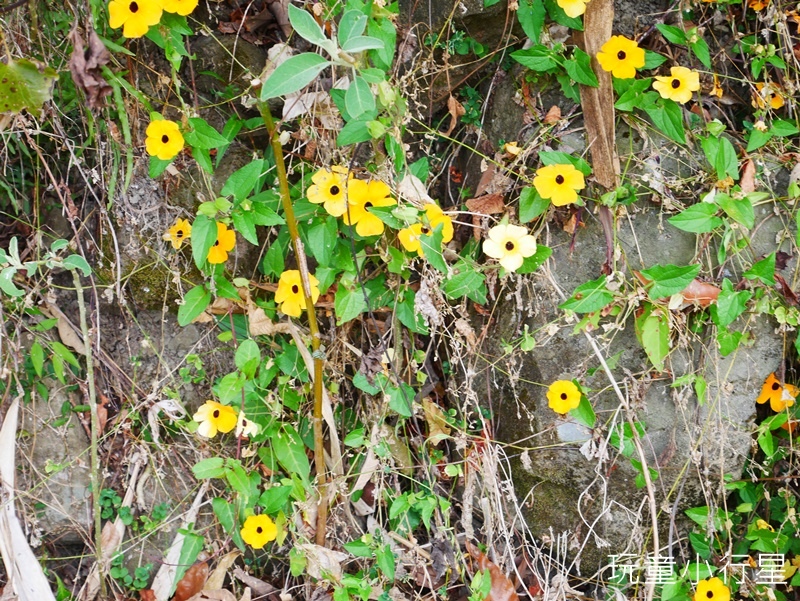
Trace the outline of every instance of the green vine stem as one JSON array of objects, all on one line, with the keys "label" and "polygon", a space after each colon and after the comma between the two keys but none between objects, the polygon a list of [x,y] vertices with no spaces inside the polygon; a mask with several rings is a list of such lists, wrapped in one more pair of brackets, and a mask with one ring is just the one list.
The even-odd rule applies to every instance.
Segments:
[{"label": "green vine stem", "polygon": [[324,443],[322,426],[323,376],[324,355],[321,349],[320,335],[311,293],[308,266],[303,244],[300,238],[290,196],[287,174],[277,128],[266,102],[259,102],[258,106],[269,136],[274,156],[283,208],[287,225],[293,245],[300,274],[308,318],[314,366],[313,389],[314,396],[313,417],[314,443],[314,457],[319,495],[316,534],[316,545],[325,546],[327,517],[326,472],[324,457]]}]

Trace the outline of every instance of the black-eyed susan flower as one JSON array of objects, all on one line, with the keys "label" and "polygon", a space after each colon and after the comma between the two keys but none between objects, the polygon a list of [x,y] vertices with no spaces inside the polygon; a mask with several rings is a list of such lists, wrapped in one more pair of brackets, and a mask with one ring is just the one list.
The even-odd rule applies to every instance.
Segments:
[{"label": "black-eyed susan flower", "polygon": [[452,240],[454,232],[453,222],[450,216],[446,215],[438,205],[432,203],[428,203],[422,208],[425,212],[425,218],[430,226],[431,230],[435,230],[441,223],[442,227],[442,242],[445,244]]},{"label": "black-eyed susan flower", "polygon": [[558,5],[562,8],[567,16],[573,18],[583,15],[586,10],[586,6],[590,0],[557,0]]},{"label": "black-eyed susan flower", "polygon": [[421,244],[421,237],[430,233],[430,228],[420,223],[416,223],[398,231],[398,239],[406,251],[419,254],[419,256],[423,256],[423,252]]},{"label": "black-eyed susan flower", "polygon": [[768,522],[763,519],[758,518],[756,522],[756,528],[760,530],[767,530],[771,532],[775,531],[773,526],[771,526]]},{"label": "black-eyed susan flower", "polygon": [[423,256],[423,249],[421,243],[421,237],[429,235],[440,225],[442,226],[442,243],[446,244],[452,240],[454,233],[454,229],[452,220],[450,216],[446,215],[438,205],[431,203],[427,203],[423,208],[425,212],[423,216],[423,222],[410,225],[409,227],[401,229],[398,233],[398,238],[404,248],[409,252],[417,252],[419,256]]},{"label": "black-eyed susan flower", "polygon": [[277,536],[277,526],[269,516],[263,515],[251,515],[246,519],[240,532],[243,541],[254,549],[261,549],[269,542],[275,540]]},{"label": "black-eyed susan flower", "polygon": [[223,263],[227,260],[229,251],[234,249],[236,240],[235,231],[229,230],[225,224],[217,221],[217,239],[210,249],[207,258],[208,262],[212,264],[218,264]]},{"label": "black-eyed susan flower", "polygon": [[183,148],[184,144],[184,139],[180,131],[177,123],[169,120],[155,120],[150,123],[146,130],[146,136],[145,145],[147,153],[162,160],[170,160],[176,156]]},{"label": "black-eyed susan flower", "polygon": [[209,438],[213,438],[219,432],[225,433],[229,432],[235,428],[237,423],[237,414],[234,408],[209,400],[202,405],[193,416],[193,420],[199,424],[197,432],[202,436]]},{"label": "black-eyed susan flower", "polygon": [[731,601],[730,589],[725,585],[721,579],[717,577],[701,580],[697,584],[696,591],[693,597],[694,601]]},{"label": "black-eyed susan flower", "polygon": [[246,417],[244,411],[239,411],[237,419],[236,431],[235,433],[237,437],[249,437],[257,435],[259,432],[259,425]]},{"label": "black-eyed susan flower", "polygon": [[800,391],[796,386],[789,384],[782,385],[774,373],[771,373],[765,381],[756,402],[762,404],[769,402],[772,410],[776,412],[781,412],[793,405]]},{"label": "black-eyed susan flower", "polygon": [[786,103],[779,87],[773,84],[766,85],[761,82],[755,84],[756,90],[753,95],[752,105],[757,108],[762,109],[768,107],[774,110],[782,108]]},{"label": "black-eyed susan flower", "polygon": [[191,224],[185,219],[178,219],[173,226],[170,227],[168,231],[164,235],[164,239],[171,242],[173,248],[177,250],[181,248],[183,242],[191,237]]},{"label": "black-eyed susan flower", "polygon": [[307,197],[310,202],[322,205],[329,214],[335,217],[341,217],[347,210],[348,183],[352,183],[351,175],[346,168],[335,166],[331,170],[321,169],[312,176],[313,185],[307,190]]},{"label": "black-eyed susan flower", "polygon": [[499,224],[489,230],[487,239],[483,242],[483,250],[486,255],[499,261],[500,265],[510,272],[516,271],[523,263],[524,259],[535,254],[537,247],[535,239],[524,227],[506,224]]},{"label": "black-eyed susan flower", "polygon": [[127,38],[138,38],[144,36],[152,25],[156,24],[160,21],[162,13],[162,0],[111,0],[108,6],[110,27],[115,28],[123,27],[123,35]]},{"label": "black-eyed susan flower", "polygon": [[373,236],[382,234],[384,230],[384,223],[375,215],[367,210],[371,207],[384,207],[396,205],[396,200],[390,196],[391,191],[388,185],[378,180],[367,182],[361,180],[351,179],[348,184],[347,201],[348,207],[346,212],[342,215],[343,221],[346,225],[354,225],[357,233],[363,237]]},{"label": "black-eyed susan flower", "polygon": [[585,187],[584,174],[571,164],[546,165],[537,170],[532,184],[543,199],[549,199],[555,206],[563,206],[578,201],[578,196],[577,192]]},{"label": "black-eyed susan flower", "polygon": [[[279,309],[285,314],[292,317],[299,317],[306,306],[303,293],[301,276],[299,270],[287,270],[282,273],[280,277],[275,295],[275,302],[279,305]],[[319,297],[319,280],[314,276],[309,274],[309,279],[312,303],[316,303]]]},{"label": "black-eyed susan flower", "polygon": [[548,406],[557,413],[561,414],[565,414],[579,406],[581,398],[581,394],[579,389],[572,381],[566,380],[559,380],[554,382],[550,385],[546,394],[548,401]]},{"label": "black-eyed susan flower", "polygon": [[164,12],[175,13],[182,16],[187,16],[192,13],[195,8],[197,7],[199,0],[162,0],[163,8]]},{"label": "black-eyed susan flower", "polygon": [[700,89],[699,72],[680,66],[671,67],[670,76],[657,76],[653,83],[653,87],[663,98],[672,100],[681,104],[688,102],[692,97],[692,93]]},{"label": "black-eyed susan flower", "polygon": [[645,66],[645,51],[636,42],[621,35],[615,35],[610,38],[601,48],[596,57],[601,67],[606,71],[611,72],[614,77],[621,79],[627,79],[636,77],[636,70]]}]

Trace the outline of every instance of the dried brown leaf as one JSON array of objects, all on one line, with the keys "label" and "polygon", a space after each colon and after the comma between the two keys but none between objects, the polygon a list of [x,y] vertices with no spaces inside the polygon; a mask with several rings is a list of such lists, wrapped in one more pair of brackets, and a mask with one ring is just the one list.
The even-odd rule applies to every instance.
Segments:
[{"label": "dried brown leaf", "polygon": [[492,562],[476,547],[467,540],[466,545],[467,550],[476,562],[480,570],[489,570],[492,585],[489,593],[484,601],[518,601],[518,596],[513,583],[501,570],[497,565]]},{"label": "dried brown leaf", "polygon": [[443,440],[449,437],[451,430],[441,408],[429,398],[425,397],[422,402],[425,419],[428,426],[428,434],[430,443],[436,446]]},{"label": "dried brown leaf", "polygon": [[548,111],[545,116],[543,120],[544,124],[554,124],[561,120],[562,115],[560,107],[554,104]]},{"label": "dried brown leaf", "polygon": [[206,582],[205,587],[211,590],[221,589],[224,584],[225,577],[236,559],[241,556],[241,552],[237,550],[234,550],[221,557],[214,569],[211,573]]},{"label": "dried brown leaf", "polygon": [[237,601],[236,596],[231,591],[225,590],[203,590],[192,597],[187,601]]},{"label": "dried brown leaf", "polygon": [[753,160],[747,159],[742,167],[742,172],[740,182],[742,192],[747,193],[753,192],[756,188],[755,181],[756,168]]},{"label": "dried brown leaf", "polygon": [[694,279],[681,293],[683,297],[684,301],[697,304],[703,307],[707,307],[719,297],[720,290],[717,286]]},{"label": "dried brown leaf", "polygon": [[588,143],[591,154],[594,177],[605,189],[617,188],[620,166],[615,144],[614,96],[611,74],[600,67],[595,57],[605,42],[611,37],[614,12],[613,0],[593,0],[588,3],[584,19],[584,31],[582,35],[584,50],[592,57],[591,63],[599,83],[597,88],[580,85],[581,103],[584,115]]},{"label": "dried brown leaf", "polygon": [[447,130],[445,131],[444,135],[449,136],[456,126],[459,117],[465,114],[465,110],[463,106],[454,96],[450,95],[447,102],[448,110],[451,117],[450,123]]},{"label": "dried brown leaf", "polygon": [[77,88],[83,90],[86,95],[88,106],[92,109],[100,109],[104,107],[104,98],[112,93],[112,88],[102,76],[101,68],[111,60],[111,55],[94,30],[90,25],[87,34],[88,48],[75,26],[69,34],[69,38],[73,45],[73,49],[69,63],[69,67],[72,78]]},{"label": "dried brown leaf", "polygon": [[465,204],[470,211],[485,215],[500,214],[505,212],[505,206],[502,194],[494,193],[496,194],[488,194],[467,200]]},{"label": "dried brown leaf", "polygon": [[176,586],[173,601],[186,601],[201,592],[208,578],[209,570],[208,563],[204,561],[196,563],[189,568]]},{"label": "dried brown leaf", "polygon": [[257,597],[263,597],[278,592],[278,589],[272,585],[249,574],[241,568],[237,567],[233,571],[233,576],[255,592]]},{"label": "dried brown leaf", "polygon": [[776,254],[776,261],[775,270],[781,271],[785,269],[789,260],[792,258],[792,255],[783,251],[778,251]]},{"label": "dried brown leaf", "polygon": [[793,306],[798,306],[800,303],[798,297],[783,277],[778,274],[774,274],[774,278],[776,282],[776,286],[781,294],[783,295],[788,303]]}]

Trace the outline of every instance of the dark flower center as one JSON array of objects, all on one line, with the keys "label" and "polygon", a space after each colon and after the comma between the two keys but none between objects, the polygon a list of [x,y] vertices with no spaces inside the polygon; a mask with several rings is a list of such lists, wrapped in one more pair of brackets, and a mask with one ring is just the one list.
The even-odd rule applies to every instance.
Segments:
[{"label": "dark flower center", "polygon": [[217,239],[214,244],[214,247],[218,247],[220,245],[220,241],[221,240]]},{"label": "dark flower center", "polygon": [[775,391],[779,390],[780,388],[780,384],[777,382],[776,382],[772,384],[772,390]]},{"label": "dark flower center", "polygon": [[707,590],[706,596],[710,599],[714,597],[714,595],[713,591],[709,590],[708,592]]},{"label": "dark flower center", "polygon": [[336,185],[334,185],[330,187],[330,194],[333,196],[338,195],[340,192],[340,188]]},{"label": "dark flower center", "polygon": [[626,54],[624,51],[620,50],[617,54],[617,57],[620,61],[625,60],[626,56]]},{"label": "dark flower center", "polygon": [[176,233],[176,238],[182,238],[184,235],[183,231],[181,230],[177,230]]},{"label": "dark flower center", "polygon": [[213,415],[214,418],[219,418],[220,414],[220,412],[219,410],[215,410],[212,415]]},{"label": "dark flower center", "polygon": [[262,534],[263,530],[263,528],[259,526],[259,527],[256,528],[256,532],[259,534]]},{"label": "dark flower center", "polygon": [[561,393],[560,398],[563,400],[567,400],[568,396],[566,393]]},{"label": "dark flower center", "polygon": [[560,185],[564,183],[564,177],[560,174],[556,176],[555,181],[558,185]]},{"label": "dark flower center", "polygon": [[169,141],[169,136],[165,134],[165,135],[162,136],[161,140],[163,144],[167,144]]},{"label": "dark flower center", "polygon": [[514,250],[515,246],[514,242],[511,241],[507,241],[505,245],[505,249],[510,252]]},{"label": "dark flower center", "polygon": [[129,9],[131,13],[135,13],[138,12],[139,8],[138,4],[134,1],[129,4]]},{"label": "dark flower center", "polygon": [[423,226],[420,231],[422,232],[420,233],[427,235],[430,231],[429,227]]},{"label": "dark flower center", "polygon": [[366,210],[374,205],[372,203],[368,201],[369,202],[366,202],[364,206]]},{"label": "dark flower center", "polygon": [[293,285],[291,289],[292,291],[292,293],[296,294],[299,292],[299,288],[297,285]]},{"label": "dark flower center", "polygon": [[671,87],[674,89],[678,89],[681,85],[681,81],[679,79],[675,78],[676,79],[673,79],[671,83]]}]

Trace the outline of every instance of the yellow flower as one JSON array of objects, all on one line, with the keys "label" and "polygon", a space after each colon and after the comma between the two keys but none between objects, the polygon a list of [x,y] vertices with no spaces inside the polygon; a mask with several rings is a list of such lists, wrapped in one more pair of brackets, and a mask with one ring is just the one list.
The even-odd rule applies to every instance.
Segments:
[{"label": "yellow flower", "polygon": [[757,12],[762,10],[770,4],[770,0],[748,0],[747,4],[752,9]]},{"label": "yellow flower", "polygon": [[195,8],[197,7],[199,0],[162,0],[163,6],[163,11],[171,13],[176,13],[182,16],[187,16],[192,13]]},{"label": "yellow flower", "polygon": [[382,234],[384,230],[384,224],[379,218],[368,211],[368,207],[383,207],[397,205],[396,200],[392,198],[390,188],[383,182],[376,180],[365,182],[361,180],[352,179],[349,183],[347,194],[348,200],[348,209],[343,215],[343,222],[347,225],[355,225],[356,232],[363,237],[373,236]]},{"label": "yellow flower", "polygon": [[772,532],[774,532],[774,527],[772,527],[769,523],[762,519],[758,519],[756,522],[756,528],[760,530],[768,530]]},{"label": "yellow flower", "polygon": [[694,601],[730,601],[730,589],[725,585],[721,579],[717,577],[701,580],[697,584],[696,592],[693,597]]},{"label": "yellow flower", "polygon": [[236,429],[235,433],[237,437],[249,437],[257,435],[259,432],[259,426],[254,422],[246,418],[244,412],[240,411],[238,414]]},{"label": "yellow flower", "polygon": [[692,97],[692,93],[700,89],[699,72],[687,68],[678,66],[679,67],[671,67],[670,76],[657,76],[655,81],[652,86],[663,98],[672,100],[682,104],[688,102]]},{"label": "yellow flower", "polygon": [[209,400],[202,405],[193,416],[193,420],[198,422],[199,426],[197,432],[202,436],[209,438],[213,438],[218,432],[227,433],[234,429],[237,423],[237,416],[234,408]]},{"label": "yellow flower", "polygon": [[272,519],[265,515],[251,515],[246,519],[244,524],[240,531],[241,537],[244,542],[255,549],[261,549],[269,542],[276,539],[277,535],[277,528]]},{"label": "yellow flower", "polygon": [[550,385],[546,394],[548,401],[548,406],[556,412],[563,415],[579,406],[581,399],[581,394],[579,389],[572,381],[564,380],[560,380],[554,382]]},{"label": "yellow flower", "polygon": [[167,233],[164,234],[164,239],[170,241],[174,249],[180,249],[184,241],[191,237],[191,224],[185,219],[178,219],[174,225],[170,227]]},{"label": "yellow flower", "polygon": [[[287,270],[281,274],[275,296],[275,302],[280,305],[280,310],[285,314],[292,317],[299,317],[306,306],[303,293],[301,276],[299,270]],[[318,279],[314,276],[309,274],[309,281],[311,289],[312,303],[316,303],[319,297]]]},{"label": "yellow flower", "polygon": [[214,244],[210,249],[208,255],[208,262],[212,264],[218,264],[223,263],[227,260],[229,251],[233,250],[236,240],[235,231],[229,230],[225,224],[217,221],[217,230],[218,232],[217,239]]},{"label": "yellow flower", "polygon": [[787,580],[793,576],[797,571],[800,567],[800,556],[796,556],[790,561],[792,562],[786,561],[782,568],[782,579]]},{"label": "yellow flower", "polygon": [[770,108],[774,110],[780,109],[785,105],[785,101],[778,87],[772,84],[765,87],[764,83],[755,83],[756,87],[756,91],[753,95],[753,99],[752,106],[762,109],[766,108],[768,102]]},{"label": "yellow flower", "polygon": [[123,26],[123,35],[127,38],[138,38],[144,36],[152,25],[156,24],[160,21],[162,13],[161,0],[111,0],[108,7],[109,15],[109,26],[115,29]]},{"label": "yellow flower", "polygon": [[400,230],[397,235],[399,240],[406,251],[419,254],[419,256],[423,256],[423,252],[420,240],[422,235],[428,235],[431,229],[421,223],[415,223],[408,227]]},{"label": "yellow flower", "polygon": [[574,18],[583,15],[586,10],[586,4],[588,4],[589,0],[557,0],[558,5],[562,8],[568,17]]},{"label": "yellow flower", "polygon": [[312,177],[313,185],[307,190],[307,197],[310,202],[317,204],[322,204],[327,212],[334,217],[339,217],[347,211],[347,187],[353,180],[347,169],[340,167],[333,167],[332,170],[322,169],[316,172]]},{"label": "yellow flower", "polygon": [[577,191],[581,190],[586,186],[583,173],[570,164],[547,165],[537,170],[532,184],[543,199],[550,199],[555,206],[563,206],[577,201],[578,197]]},{"label": "yellow flower", "polygon": [[800,389],[790,384],[782,385],[773,372],[771,373],[765,381],[762,387],[761,392],[756,401],[759,404],[763,404],[769,401],[771,409],[775,412],[782,412],[788,407],[794,405],[796,397],[800,394]]},{"label": "yellow flower", "polygon": [[489,229],[488,237],[483,244],[484,253],[488,256],[499,260],[500,264],[509,272],[515,271],[523,264],[524,258],[532,256],[536,252],[537,246],[535,239],[524,227],[513,225],[501,224]]},{"label": "yellow flower", "polygon": [[147,153],[162,160],[170,160],[176,156],[182,149],[184,145],[184,139],[178,127],[177,123],[167,120],[158,120],[150,122],[146,130],[146,136],[145,144]]},{"label": "yellow flower", "polygon": [[645,63],[645,51],[634,41],[620,35],[611,37],[601,48],[596,57],[601,67],[607,72],[611,72],[614,77],[621,79],[627,79],[636,77],[636,69],[644,67]]},{"label": "yellow flower", "polygon": [[422,208],[425,210],[425,216],[430,226],[430,230],[435,230],[439,224],[443,224],[442,231],[442,242],[445,244],[452,240],[454,233],[454,229],[452,220],[449,216],[444,214],[441,208],[435,204],[429,203]]}]

